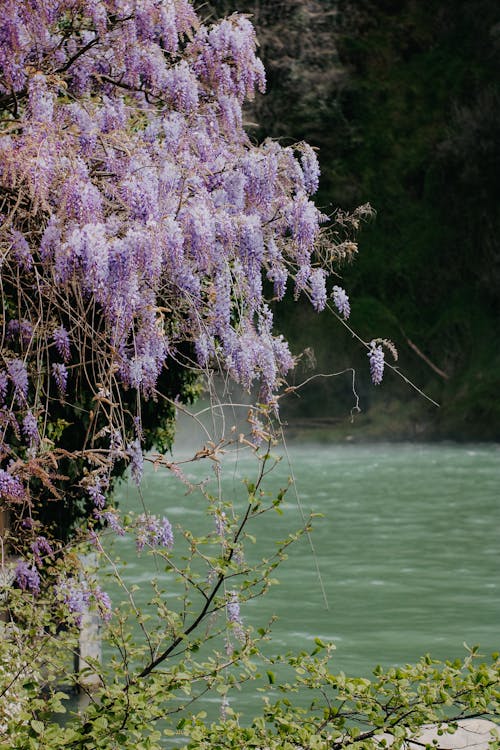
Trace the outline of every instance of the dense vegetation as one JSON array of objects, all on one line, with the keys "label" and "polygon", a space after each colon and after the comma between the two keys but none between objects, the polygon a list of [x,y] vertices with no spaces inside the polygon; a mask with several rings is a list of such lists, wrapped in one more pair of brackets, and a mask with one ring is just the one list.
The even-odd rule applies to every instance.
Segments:
[{"label": "dense vegetation", "polygon": [[[491,0],[474,3],[436,0],[429,4],[375,0],[352,4],[347,1],[306,3],[296,0],[278,2],[246,0],[238,8],[253,14],[268,75],[269,92],[254,112],[260,135],[268,132],[292,141],[303,138],[320,149],[322,172],[320,204],[348,208],[370,201],[377,217],[362,230],[358,261],[342,269],[344,280],[356,299],[351,318],[353,326],[363,336],[384,335],[398,343],[401,368],[442,405],[440,411],[411,396],[406,385],[394,379],[375,395],[366,388],[362,372],[358,380],[363,410],[372,407],[371,414],[391,413],[389,420],[374,420],[387,435],[496,439],[500,436],[500,414],[498,405],[500,312],[499,189],[500,142],[497,136],[500,107],[498,69],[500,54],[500,8]],[[279,322],[298,347],[313,345],[321,371],[333,370],[357,359],[349,335],[343,337],[327,319],[316,320],[305,308],[289,307]],[[295,418],[306,415],[342,417],[352,402],[349,378],[317,382],[284,412]],[[228,12],[235,1],[214,2]],[[346,353],[339,363],[339,346]]]},{"label": "dense vegetation", "polygon": [[[313,148],[303,141],[290,146],[268,139],[257,145],[248,137],[241,108],[264,83],[264,69],[256,54],[253,26],[239,15],[204,25],[188,0],[5,0],[0,38],[0,247],[3,302],[0,333],[0,749],[161,750],[167,735],[188,748],[245,747],[376,750],[383,732],[398,750],[431,722],[439,732],[454,731],[463,719],[498,716],[499,654],[480,664],[477,648],[469,649],[464,660],[438,664],[427,655],[415,667],[375,669],[373,681],[331,674],[329,662],[333,646],[317,638],[312,652],[265,655],[261,643],[270,639],[271,622],[255,631],[245,623],[245,603],[267,592],[290,545],[311,530],[312,517],[270,545],[262,558],[252,552],[256,518],[281,513],[288,485],[274,494],[267,490],[267,475],[281,459],[274,454],[277,401],[295,362],[284,336],[276,331],[274,306],[288,293],[308,299],[316,314],[326,308],[347,326],[350,300],[338,282],[337,264],[357,252],[350,233],[369,212],[365,207],[329,220],[311,198],[318,190],[319,167]],[[209,381],[215,370],[245,389],[260,387],[243,431],[224,423],[222,409],[212,408],[213,425],[191,459],[177,462],[163,451],[170,445],[176,411],[196,396],[199,373]],[[129,467],[132,480],[140,487],[145,460],[182,483],[191,495],[176,524],[151,512],[142,493],[128,514],[112,505],[113,482]],[[315,12],[325,5],[294,3],[289,21],[298,61],[303,23],[310,24],[305,51],[311,65],[319,65],[317,39],[328,40],[332,14]],[[108,538],[116,534],[152,563],[151,578],[128,587],[121,576],[122,561],[110,555]],[[229,703],[242,683],[269,684],[261,713],[242,722]],[[377,332],[358,342],[373,385],[382,381],[385,353],[394,347]],[[89,705],[60,724],[53,715],[66,712],[61,684],[88,688]],[[84,631],[100,621],[108,651],[103,664],[85,649]],[[238,493],[234,464],[220,460],[227,452],[238,458],[245,449],[254,457],[254,471],[241,482],[246,492]],[[181,464],[205,459],[215,480],[194,484]],[[336,73],[317,97],[315,128],[326,118]],[[308,112],[314,97],[300,68],[286,79],[303,93],[303,112]],[[200,536],[189,525],[190,502],[201,502],[205,524]],[[197,706],[206,694],[221,711],[213,723]],[[175,512],[166,488],[162,514]],[[288,70],[286,47],[281,48],[281,71]],[[227,492],[221,478],[227,469],[233,480]],[[274,6],[283,22],[289,5]],[[333,64],[337,47],[328,47]]]}]

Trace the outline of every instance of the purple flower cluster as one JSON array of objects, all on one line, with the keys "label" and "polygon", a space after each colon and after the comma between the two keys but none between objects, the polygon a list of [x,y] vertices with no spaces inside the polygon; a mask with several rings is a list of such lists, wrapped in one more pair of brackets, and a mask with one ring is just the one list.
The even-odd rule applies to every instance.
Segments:
[{"label": "purple flower cluster", "polygon": [[98,515],[98,517],[103,519],[106,523],[110,529],[120,536],[125,536],[125,531],[123,527],[120,522],[116,512],[111,510]]},{"label": "purple flower cluster", "polygon": [[108,484],[106,479],[97,474],[92,477],[92,481],[87,484],[86,489],[98,513],[106,506],[106,498],[105,494]]},{"label": "purple flower cluster", "polygon": [[224,538],[226,534],[227,530],[227,517],[225,512],[218,510],[215,514],[214,519],[215,523],[215,527],[217,535]]},{"label": "purple flower cluster", "polygon": [[17,403],[21,406],[25,405],[28,392],[28,374],[24,362],[19,359],[12,359],[7,366],[7,371],[13,385]]},{"label": "purple flower cluster", "polygon": [[333,301],[335,306],[340,314],[346,319],[350,316],[350,306],[349,299],[346,293],[342,288],[338,286],[334,286],[332,291]]},{"label": "purple flower cluster", "polygon": [[306,190],[309,194],[313,194],[318,190],[319,184],[320,170],[318,160],[316,154],[308,144],[303,144],[301,151],[301,164],[304,177],[304,185]]},{"label": "purple flower cluster", "polygon": [[62,358],[65,363],[68,362],[71,356],[70,351],[70,341],[68,333],[63,326],[60,326],[54,330],[53,335],[53,340],[59,354]]},{"label": "purple flower cluster", "polygon": [[0,370],[0,402],[3,404],[5,400],[7,392],[9,379],[6,370]]},{"label": "purple flower cluster", "polygon": [[38,536],[35,541],[31,544],[31,548],[35,560],[37,565],[39,566],[43,564],[43,557],[52,557],[54,551],[51,545],[48,541],[44,536]]},{"label": "purple flower cluster", "polygon": [[314,308],[318,312],[324,309],[327,300],[326,283],[326,272],[322,269],[314,269],[311,273],[309,279],[311,294],[311,301]]},{"label": "purple flower cluster", "polygon": [[40,437],[36,417],[30,411],[26,413],[23,419],[22,426],[22,430],[24,435],[29,441],[30,447],[36,447],[40,442]]},{"label": "purple flower cluster", "polygon": [[[8,95],[28,89],[28,97],[19,114],[23,126],[0,145],[0,181],[8,191],[15,188],[19,164],[29,178],[34,204],[43,206],[48,219],[38,245],[44,272],[63,297],[75,285],[98,304],[104,318],[108,355],[125,384],[153,396],[159,374],[180,341],[195,341],[200,367],[214,361],[227,362],[233,377],[246,387],[255,379],[263,381],[262,395],[269,399],[293,361],[280,342],[275,345],[269,329],[263,337],[253,323],[265,303],[262,280],[265,275],[274,283],[276,296],[282,298],[289,277],[302,269],[309,280],[311,260],[322,217],[309,198],[318,187],[319,168],[314,150],[302,143],[297,151],[270,141],[253,147],[242,126],[242,103],[265,85],[265,73],[256,53],[255,31],[247,18],[235,15],[212,26],[201,24],[188,0],[146,0],[130,9],[127,0],[107,0],[89,4],[79,0],[63,0],[49,10],[38,2],[36,11],[9,0],[2,12],[6,30],[0,41],[0,59],[4,64],[0,91]],[[53,329],[52,342],[64,362],[51,365],[60,396],[66,392],[71,341],[63,325]],[[27,266],[34,256],[21,230],[12,231],[9,249],[15,262]],[[312,301],[318,311],[324,306],[323,271],[311,273]],[[59,22],[67,10],[73,19],[75,34],[63,39]],[[157,309],[167,302],[175,311],[176,320],[166,327]],[[19,399],[27,393],[20,366],[17,375]],[[253,343],[251,356],[243,356],[250,337]],[[68,95],[59,96],[61,75]]]},{"label": "purple flower cluster", "polygon": [[11,251],[15,259],[22,269],[26,270],[31,268],[33,260],[29,245],[26,239],[19,230],[11,230]]},{"label": "purple flower cluster", "polygon": [[20,561],[17,565],[14,573],[16,582],[22,590],[29,591],[37,596],[40,592],[40,582],[41,584],[40,576],[35,566],[29,564],[25,561]]},{"label": "purple flower cluster", "polygon": [[66,393],[68,373],[65,365],[61,363],[52,363],[52,374],[56,383],[59,395],[62,399]]},{"label": "purple flower cluster", "polygon": [[91,593],[87,584],[73,579],[65,579],[59,583],[56,589],[56,593],[64,603],[71,614],[75,616],[75,621],[77,625],[81,624],[83,614],[88,611],[91,599]]},{"label": "purple flower cluster", "polygon": [[127,447],[127,452],[130,462],[131,475],[134,482],[138,487],[142,479],[144,467],[144,461],[141,443],[139,438],[137,438]]},{"label": "purple flower cluster", "polygon": [[161,547],[171,550],[174,544],[174,539],[172,527],[170,523],[166,517],[160,518],[153,515],[142,514],[137,518],[136,537],[136,544],[138,551],[142,551],[146,545],[153,548],[157,547]]},{"label": "purple flower cluster", "polygon": [[1,499],[13,502],[23,502],[26,497],[26,489],[18,478],[0,468],[0,497]]},{"label": "purple flower cluster", "polygon": [[107,622],[111,619],[112,613],[112,604],[108,594],[95,584],[89,585],[88,581],[71,578],[67,578],[59,581],[56,590],[56,594],[65,605],[74,618],[76,625],[81,625],[83,616],[89,609],[92,603],[94,602],[103,620]]},{"label": "purple flower cluster", "polygon": [[244,630],[243,630],[239,599],[237,592],[232,591],[230,594],[226,606],[226,615],[228,623],[231,625],[235,636],[240,640],[244,640]]},{"label": "purple flower cluster", "polygon": [[370,349],[367,355],[369,357],[371,378],[373,383],[376,385],[380,384],[383,378],[385,360],[384,356],[384,352],[381,346],[372,341],[370,344]]},{"label": "purple flower cluster", "polygon": [[50,124],[53,117],[55,96],[50,90],[47,84],[45,76],[41,72],[37,72],[29,79],[28,90],[28,103],[30,114],[32,121],[42,124]]},{"label": "purple flower cluster", "polygon": [[110,596],[98,586],[94,587],[94,588],[92,593],[101,617],[105,622],[110,622],[112,615],[112,604]]}]

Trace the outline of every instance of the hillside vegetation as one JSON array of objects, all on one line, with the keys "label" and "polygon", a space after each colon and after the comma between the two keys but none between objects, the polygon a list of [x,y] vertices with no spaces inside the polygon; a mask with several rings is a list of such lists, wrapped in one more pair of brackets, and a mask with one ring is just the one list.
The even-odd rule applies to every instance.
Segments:
[{"label": "hillside vegetation", "polygon": [[[365,374],[365,354],[335,322],[316,317],[309,309],[290,305],[278,320],[297,348],[312,343],[320,372],[335,371],[353,363],[358,370],[357,386],[364,415],[353,428],[361,434],[380,432],[387,437],[443,437],[459,439],[500,439],[500,403],[497,397],[500,380],[500,253],[499,244],[500,90],[498,74],[500,59],[500,6],[491,0],[475,2],[439,0],[424,4],[413,2],[327,2],[227,0],[211,4],[218,13],[239,10],[253,14],[268,76],[268,92],[247,116],[256,122],[255,137],[274,136],[290,143],[303,138],[318,147],[322,169],[321,204],[328,213],[338,206],[346,210],[369,201],[377,215],[361,229],[359,257],[343,269],[343,283],[353,299],[351,325],[366,341],[376,336],[391,338],[397,345],[401,370],[442,406],[438,410],[393,376],[379,389],[372,389]],[[344,421],[353,401],[350,374],[338,379],[318,380],[282,407],[290,422],[309,417]]]}]

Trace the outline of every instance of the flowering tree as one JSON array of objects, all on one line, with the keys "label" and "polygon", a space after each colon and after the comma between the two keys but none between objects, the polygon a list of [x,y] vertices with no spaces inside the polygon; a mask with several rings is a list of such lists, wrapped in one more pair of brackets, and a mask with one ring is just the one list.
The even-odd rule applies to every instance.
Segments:
[{"label": "flowering tree", "polygon": [[[120,0],[4,3],[0,52],[1,164],[2,343],[0,369],[1,430],[0,488],[3,505],[16,505],[15,517],[26,525],[64,511],[61,534],[83,513],[102,510],[113,479],[131,461],[133,477],[140,479],[143,448],[169,446],[174,401],[193,398],[195,370],[216,365],[246,388],[260,381],[260,400],[268,405],[293,362],[286,340],[274,334],[270,300],[280,300],[290,282],[295,295],[307,294],[318,311],[327,303],[326,279],[333,261],[354,250],[353,242],[334,243],[331,229],[319,227],[326,219],[309,199],[318,187],[319,170],[315,152],[305,144],[284,148],[271,141],[254,146],[243,129],[242,104],[266,83],[263,68],[255,53],[254,31],[246,18],[235,16],[209,27],[201,24],[188,0],[130,3]],[[333,302],[345,317],[350,309],[344,291],[334,286]]]},{"label": "flowering tree", "polygon": [[[145,640],[132,649],[123,611],[109,632],[120,658],[107,677],[98,664],[88,663],[103,685],[83,719],[62,731],[50,718],[62,705],[54,686],[66,669],[60,653],[76,648],[76,628],[91,603],[109,621],[112,603],[93,577],[81,581],[72,549],[54,548],[83,517],[89,521],[85,537],[107,558],[96,529],[106,524],[124,534],[128,527],[106,503],[114,481],[130,465],[133,480],[141,482],[144,450],[169,447],[176,405],[196,397],[198,372],[217,367],[246,389],[258,382],[264,413],[277,411],[277,391],[294,362],[286,341],[273,331],[272,303],[283,298],[288,285],[296,296],[306,294],[318,312],[331,303],[342,320],[349,316],[349,300],[341,287],[328,281],[335,262],[356,250],[351,238],[341,232],[357,223],[362,212],[335,229],[310,200],[318,186],[319,169],[314,151],[304,143],[285,148],[271,141],[254,146],[243,127],[242,105],[266,83],[249,20],[236,15],[210,27],[201,23],[188,0],[4,0],[0,36],[0,246],[3,301],[0,350],[0,511],[11,515],[8,544],[24,556],[15,569],[16,588],[2,591],[2,606],[11,616],[0,644],[0,700],[11,695],[19,710],[0,711],[0,747],[39,748],[158,747],[154,724],[165,712],[164,704],[190,694],[194,684],[227,692],[227,669],[243,663],[243,680],[249,679],[255,644],[243,626],[239,603],[268,589],[272,572],[294,537],[284,541],[274,555],[249,566],[242,551],[247,527],[259,514],[279,507],[282,497],[266,498],[263,486],[272,438],[254,413],[250,417],[253,443],[263,442],[256,482],[247,484],[248,503],[239,514],[218,495],[205,494],[212,528],[199,540],[184,530],[185,552],[177,553],[170,521],[143,512],[132,520],[139,551],[150,550],[183,585],[180,608],[174,611],[159,588],[153,594],[153,626],[126,590],[132,614]],[[194,653],[209,639],[208,624],[225,612],[217,633],[230,632],[221,651],[195,662]],[[373,381],[379,383],[384,370],[382,340],[367,345]],[[216,445],[198,455],[215,457]],[[195,724],[190,731],[195,742],[201,728]],[[40,696],[41,673],[46,692]]]},{"label": "flowering tree", "polygon": [[[255,55],[254,29],[246,18],[234,16],[213,26],[202,25],[188,0],[130,3],[123,0],[28,2],[4,2],[0,40],[1,180],[0,237],[2,300],[0,364],[0,510],[4,527],[9,513],[11,529],[1,544],[22,555],[14,574],[19,589],[41,598],[49,590],[78,618],[92,600],[106,616],[110,603],[96,583],[75,586],[75,558],[65,571],[57,541],[66,542],[80,520],[87,518],[94,529],[106,524],[120,530],[116,513],[106,505],[114,481],[130,463],[132,478],[140,483],[144,451],[154,446],[161,451],[170,446],[176,404],[195,398],[199,371],[218,366],[246,389],[260,382],[260,401],[273,409],[276,391],[293,362],[286,340],[274,334],[270,300],[281,300],[290,279],[296,295],[307,294],[318,311],[327,303],[326,278],[335,258],[352,251],[352,244],[336,244],[319,225],[326,220],[309,198],[318,187],[319,168],[315,154],[306,144],[284,149],[276,143],[252,144],[243,127],[242,104],[266,84],[262,65]],[[139,546],[172,546],[171,525],[143,514],[139,519]],[[346,294],[336,286],[334,302],[345,316],[349,313]]]}]

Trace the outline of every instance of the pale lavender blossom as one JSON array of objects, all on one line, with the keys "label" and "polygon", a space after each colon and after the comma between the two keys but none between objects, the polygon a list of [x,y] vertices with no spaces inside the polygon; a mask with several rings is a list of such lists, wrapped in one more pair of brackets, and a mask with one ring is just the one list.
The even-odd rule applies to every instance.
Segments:
[{"label": "pale lavender blossom", "polygon": [[98,476],[94,476],[93,483],[87,485],[86,488],[87,492],[91,499],[96,509],[101,510],[105,507],[106,502],[106,498],[104,493],[107,488],[107,481]]},{"label": "pale lavender blossom", "polygon": [[69,361],[70,357],[70,341],[68,333],[63,326],[60,326],[54,330],[53,335],[53,340],[57,350],[59,354],[62,358],[65,363]]},{"label": "pale lavender blossom", "polygon": [[22,430],[24,435],[29,441],[32,447],[39,445],[40,441],[40,437],[36,418],[30,410],[23,419],[22,426]]},{"label": "pale lavender blossom", "polygon": [[33,266],[33,260],[31,251],[27,241],[23,235],[17,230],[11,230],[12,250],[14,256],[22,268],[29,269]]},{"label": "pale lavender blossom", "polygon": [[295,275],[294,282],[294,297],[296,300],[300,296],[300,292],[307,288],[307,283],[311,273],[311,268],[309,264],[304,264],[306,265],[301,266]]},{"label": "pale lavender blossom", "polygon": [[230,706],[229,701],[226,694],[224,694],[221,701],[220,708],[220,718],[222,722],[226,721],[228,717],[228,710]]},{"label": "pale lavender blossom", "polygon": [[0,372],[0,401],[2,404],[5,400],[6,395],[8,386],[8,377],[6,371],[2,369]]},{"label": "pale lavender blossom", "polygon": [[137,519],[136,540],[136,544],[138,551],[142,551],[146,545],[153,548],[160,547],[168,549],[172,549],[174,542],[174,537],[172,527],[170,523],[166,517],[160,518],[154,515],[141,514]]},{"label": "pale lavender blossom", "polygon": [[109,453],[110,457],[113,461],[117,458],[122,458],[123,454],[123,438],[120,430],[114,428],[110,428],[109,449]]},{"label": "pale lavender blossom", "polygon": [[47,261],[52,260],[55,250],[61,243],[61,233],[62,229],[58,220],[53,214],[50,219],[43,233],[40,243],[40,252],[42,260],[46,262]]},{"label": "pale lavender blossom", "polygon": [[83,615],[88,611],[91,599],[91,592],[86,582],[73,579],[63,579],[56,587],[56,593],[68,608],[69,612],[75,616],[75,623],[79,626],[81,623]]},{"label": "pale lavender blossom", "polygon": [[[221,130],[225,130],[229,134],[241,141],[242,125],[242,108],[238,98],[232,95],[221,94],[218,101],[221,124]],[[229,199],[231,206],[237,206],[243,199],[242,191],[239,195],[239,200],[236,204]]]},{"label": "pale lavender blossom", "polygon": [[216,532],[218,536],[224,537],[226,533],[227,529],[227,517],[225,511],[217,511],[214,517]]},{"label": "pale lavender blossom", "polygon": [[261,150],[250,150],[242,161],[241,166],[244,174],[246,178],[245,183],[245,191],[248,202],[258,206],[269,205],[273,197],[278,168],[278,161],[275,153],[271,152],[263,154]]},{"label": "pale lavender blossom", "polygon": [[309,144],[303,143],[301,150],[301,164],[304,177],[304,184],[306,191],[309,195],[313,194],[318,190],[319,184],[320,169],[318,160],[316,154]]},{"label": "pale lavender blossom", "polygon": [[104,622],[110,622],[112,615],[112,603],[109,595],[98,586],[95,586],[92,592],[93,597],[97,605],[98,610],[100,615]]},{"label": "pale lavender blossom", "polygon": [[286,375],[295,365],[294,359],[290,351],[288,343],[282,334],[276,336],[272,336],[271,343],[277,367],[277,373],[281,376]]},{"label": "pale lavender blossom", "polygon": [[26,367],[23,361],[19,359],[14,359],[9,362],[7,366],[7,370],[15,390],[16,398],[17,403],[21,406],[25,403],[28,390],[28,376]]},{"label": "pale lavender blossom", "polygon": [[61,363],[52,363],[52,374],[56,383],[60,397],[62,397],[66,394],[68,372],[65,365]]},{"label": "pale lavender blossom", "polygon": [[174,108],[189,114],[195,110],[198,104],[198,92],[199,84],[193,72],[190,68],[186,61],[182,61],[177,65],[165,71],[163,58],[161,58],[165,72],[161,75],[163,88],[168,94],[170,101]]},{"label": "pale lavender blossom", "polygon": [[14,573],[15,579],[20,588],[26,591],[29,591],[37,596],[40,592],[40,587],[41,581],[40,576],[36,568],[33,564],[29,564],[25,561],[20,561],[17,565]]},{"label": "pale lavender blossom", "polygon": [[127,119],[127,108],[122,98],[111,98],[107,96],[103,96],[102,106],[98,114],[100,129],[103,133],[110,133],[115,130],[119,130],[125,127]]},{"label": "pale lavender blossom", "polygon": [[372,382],[376,385],[380,384],[383,378],[384,368],[384,352],[381,346],[372,341],[370,344],[370,350],[367,354],[370,361],[370,370]]},{"label": "pale lavender blossom", "polygon": [[[249,20],[242,16],[238,17],[233,16],[212,27],[208,33],[206,27],[201,27],[194,44],[199,53],[195,65],[195,69],[202,81],[210,81],[212,87],[220,94],[235,95],[241,103],[247,95],[252,97],[255,87],[264,92],[265,86],[265,72],[261,61],[255,57],[255,32]],[[230,60],[234,63],[230,66],[223,61]]]},{"label": "pale lavender blossom", "polygon": [[229,595],[229,598],[226,604],[226,615],[228,623],[232,626],[232,630],[235,636],[240,640],[244,640],[244,631],[242,626],[242,622],[239,599],[237,592],[232,591]]},{"label": "pale lavender blossom", "polygon": [[127,446],[127,454],[130,460],[131,475],[134,482],[138,487],[140,484],[142,479],[144,468],[144,460],[142,448],[139,438],[137,438]]},{"label": "pale lavender blossom", "polygon": [[311,294],[311,301],[314,308],[318,313],[323,310],[326,304],[327,299],[326,284],[325,276],[326,277],[324,269],[313,269],[309,279]]},{"label": "pale lavender blossom", "polygon": [[102,197],[97,187],[91,182],[88,174],[86,168],[82,168],[79,172],[73,173],[64,183],[61,187],[60,197],[65,207],[67,221],[75,220],[84,224],[88,222],[98,222],[102,216]]},{"label": "pale lavender blossom", "polygon": [[319,230],[319,223],[320,215],[314,203],[307,199],[307,197],[304,193],[298,195],[293,202],[291,213],[291,222],[293,235],[298,244],[300,252],[300,258],[302,262],[308,262],[311,253]]},{"label": "pale lavender blossom", "polygon": [[286,290],[288,277],[288,273],[285,267],[281,265],[282,266],[275,266],[269,269],[267,273],[268,280],[273,282],[274,286],[274,293],[277,299],[280,300],[284,297]]},{"label": "pale lavender blossom", "polygon": [[81,147],[82,154],[90,157],[96,145],[98,132],[98,125],[93,119],[87,110],[76,101],[68,105],[68,111],[74,122],[79,127],[79,140]]},{"label": "pale lavender blossom", "polygon": [[38,536],[34,542],[30,545],[36,562],[38,566],[42,566],[44,557],[53,557],[54,551],[52,547],[48,541],[45,536]]},{"label": "pale lavender blossom", "polygon": [[213,341],[213,337],[211,337],[205,332],[201,332],[195,341],[195,350],[198,363],[201,368],[206,368],[215,349]]},{"label": "pale lavender blossom", "polygon": [[59,598],[66,606],[69,611],[74,617],[74,621],[77,626],[81,625],[83,615],[87,613],[93,603],[97,608],[98,613],[105,622],[109,622],[112,616],[112,603],[109,595],[94,583],[74,578],[60,579],[56,587],[56,593]]},{"label": "pale lavender blossom", "polygon": [[342,288],[338,286],[334,286],[332,291],[333,301],[335,306],[340,314],[346,319],[350,316],[350,306],[349,299],[346,293]]},{"label": "pale lavender blossom", "polygon": [[28,100],[32,119],[45,123],[50,123],[53,117],[54,105],[54,97],[47,87],[47,79],[42,73],[37,72],[29,78],[28,95]]},{"label": "pale lavender blossom", "polygon": [[26,489],[18,478],[14,476],[2,469],[0,469],[0,498],[16,502],[21,502],[25,500],[26,496]]},{"label": "pale lavender blossom", "polygon": [[103,290],[107,285],[107,280],[109,272],[109,248],[108,239],[106,235],[106,226],[101,222],[85,224],[80,233],[78,238],[79,250],[81,254],[83,270],[83,281],[87,290],[96,294],[99,299]]},{"label": "pale lavender blossom", "polygon": [[105,521],[110,529],[120,536],[125,536],[125,531],[118,518],[116,512],[111,511],[107,511],[97,516]]},{"label": "pale lavender blossom", "polygon": [[230,324],[231,314],[231,281],[230,272],[226,266],[217,275],[215,282],[215,290],[216,298],[214,308],[214,326],[216,333],[223,335]]}]

